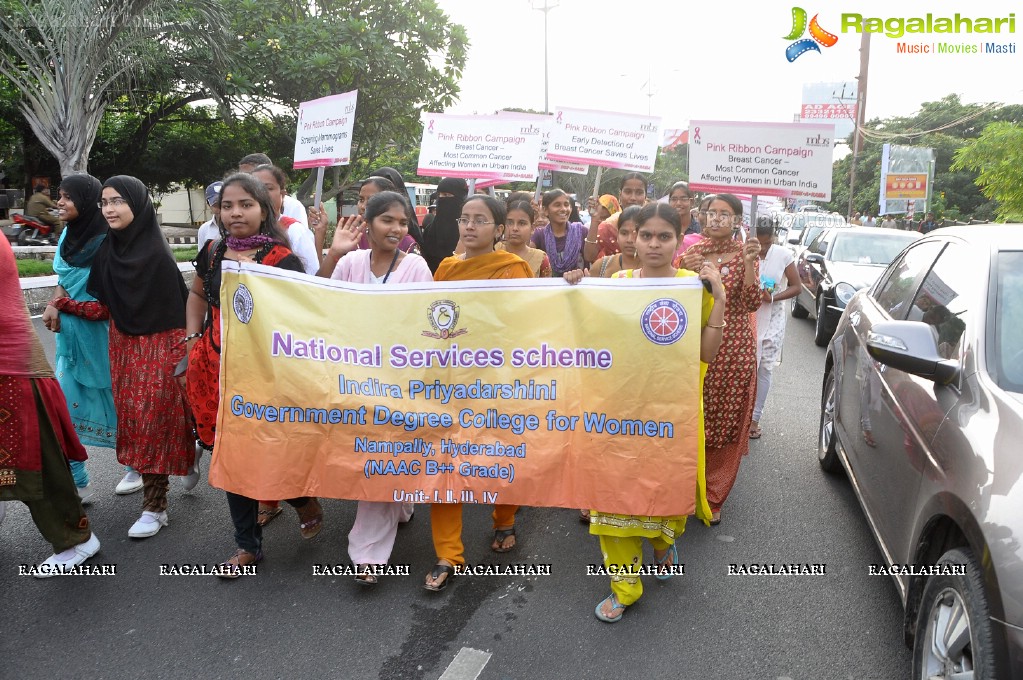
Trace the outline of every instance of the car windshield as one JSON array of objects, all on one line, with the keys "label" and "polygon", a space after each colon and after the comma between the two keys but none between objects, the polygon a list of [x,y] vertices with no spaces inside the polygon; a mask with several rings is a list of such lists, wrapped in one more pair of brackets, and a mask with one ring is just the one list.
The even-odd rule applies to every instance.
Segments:
[{"label": "car windshield", "polygon": [[996,301],[992,316],[993,330],[992,374],[996,381],[1003,389],[1023,394],[1023,251],[999,252],[996,270]]},{"label": "car windshield", "polygon": [[842,233],[836,234],[834,244],[831,251],[829,259],[834,262],[842,262],[886,266],[908,245],[920,237],[916,234],[909,232],[904,235],[899,234],[861,233],[856,234]]}]

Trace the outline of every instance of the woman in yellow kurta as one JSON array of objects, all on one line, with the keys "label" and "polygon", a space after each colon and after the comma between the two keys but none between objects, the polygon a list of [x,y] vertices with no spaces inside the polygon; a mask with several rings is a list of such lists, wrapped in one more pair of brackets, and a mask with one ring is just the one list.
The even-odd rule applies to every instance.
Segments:
[{"label": "woman in yellow kurta", "polygon": [[[698,276],[711,284],[712,294],[704,290],[701,318],[700,395],[698,442],[698,458],[696,498],[696,517],[708,522],[712,514],[706,498],[702,393],[702,384],[708,366],[714,359],[721,341],[726,297],[718,270],[708,261],[704,262],[699,273],[670,266],[682,233],[681,218],[675,209],[663,203],[653,203],[642,208],[637,219],[637,253],[641,268],[617,272],[614,278],[654,278]],[[663,580],[670,578],[679,559],[675,541],[685,530],[686,516],[668,516],[664,517],[623,515],[595,510],[591,512],[590,533],[599,536],[605,568],[613,574],[611,578],[612,594],[600,602],[595,609],[596,617],[607,622],[618,622],[627,607],[637,601],[643,592],[639,569],[642,565],[642,543],[644,537],[652,543],[657,566],[656,577]]]},{"label": "woman in yellow kurta", "polygon": [[[434,275],[435,281],[529,278],[533,278],[533,272],[525,261],[516,255],[505,251],[495,251],[495,245],[502,239],[506,220],[506,210],[503,203],[491,197],[477,195],[464,202],[458,222],[460,241],[464,248],[464,254],[446,258],[441,262]],[[453,576],[455,567],[464,564],[464,550],[461,537],[462,521],[462,504],[451,503],[431,505],[431,523],[433,539],[438,562],[427,578],[424,587],[432,591],[442,591]],[[509,552],[515,545],[514,521],[517,505],[496,505],[493,512],[494,538],[490,548],[496,552]]]}]

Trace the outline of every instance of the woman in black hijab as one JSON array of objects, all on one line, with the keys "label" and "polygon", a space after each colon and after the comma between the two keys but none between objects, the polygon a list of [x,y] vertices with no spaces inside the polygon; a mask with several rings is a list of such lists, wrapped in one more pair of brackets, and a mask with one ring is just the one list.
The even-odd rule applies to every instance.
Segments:
[{"label": "woman in black hijab", "polygon": [[[410,197],[402,176],[396,169],[384,166],[370,173],[370,177],[382,177],[388,179],[394,186],[399,194],[409,198],[414,208],[415,204],[414,198]],[[421,248],[423,241],[423,233],[420,227],[417,216],[416,217],[414,209],[408,227],[408,234],[414,238],[416,242]]]},{"label": "woman in black hijab", "polygon": [[[87,174],[76,174],[64,179],[59,187],[58,214],[66,223],[53,264],[58,283],[55,293],[42,315],[44,326],[55,334],[57,377],[67,402],[71,420],[82,444],[114,449],[116,440],[116,415],[111,388],[108,349],[108,313],[106,307],[94,299],[86,290],[92,262],[107,234],[108,226],[98,207],[102,186],[99,180]],[[94,494],[84,461],[70,460],[70,464],[75,483],[84,503]]]},{"label": "woman in black hijab", "polygon": [[141,473],[144,487],[143,515],[129,530],[129,537],[142,538],[154,535],[167,523],[168,475],[190,475],[195,461],[195,444],[183,389],[174,376],[175,368],[185,355],[185,300],[188,292],[160,227],[146,187],[136,178],[122,175],[108,179],[102,188],[101,211],[111,230],[94,258],[87,291],[110,310],[109,349],[112,385],[118,421],[117,460]]},{"label": "woman in black hijab", "polygon": [[462,205],[467,197],[468,189],[466,182],[458,178],[443,178],[437,187],[437,209],[423,235],[422,254],[434,274],[442,260],[452,255],[458,243],[459,233],[457,222],[461,214]]}]

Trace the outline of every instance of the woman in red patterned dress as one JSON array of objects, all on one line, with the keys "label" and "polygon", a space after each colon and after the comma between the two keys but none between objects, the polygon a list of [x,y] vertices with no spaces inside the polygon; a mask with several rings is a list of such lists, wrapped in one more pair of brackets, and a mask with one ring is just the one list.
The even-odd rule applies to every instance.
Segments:
[{"label": "woman in red patterned dress", "polygon": [[704,385],[707,496],[713,515],[712,524],[720,523],[720,511],[735,481],[741,459],[749,451],[748,431],[756,394],[756,329],[753,315],[761,304],[759,273],[759,243],[751,238],[744,244],[733,237],[734,229],[741,229],[742,203],[733,194],[718,194],[710,203],[706,211],[707,222],[702,231],[704,239],[686,250],[675,262],[697,272],[706,261],[719,269],[727,293],[726,324],[717,358],[709,368]]},{"label": "woman in red patterned dress", "polygon": [[[196,258],[196,274],[187,304],[187,323],[188,367],[186,375],[186,390],[195,420],[196,434],[203,447],[213,449],[219,403],[221,261],[226,260],[253,262],[299,272],[304,272],[302,261],[287,247],[288,237],[278,223],[277,211],[265,186],[253,175],[238,173],[225,180],[218,199],[222,224],[228,234],[225,239],[208,242]],[[222,566],[221,576],[233,578],[243,574],[242,568],[261,561],[261,527],[258,522],[258,501],[227,491],[227,500],[235,529],[236,551]],[[287,501],[298,511],[302,536],[310,539],[322,528],[322,509],[317,499],[305,497]]]},{"label": "woman in red patterned dress", "polygon": [[118,461],[141,472],[144,488],[143,516],[129,529],[129,537],[143,538],[155,535],[167,522],[167,496],[170,475],[188,476],[194,464],[195,446],[184,393],[174,376],[175,367],[184,356],[185,308],[187,289],[158,222],[147,188],[136,178],[122,175],[109,178],[103,186],[100,208],[111,230],[93,260],[87,291],[110,310],[109,345],[112,386],[118,424],[116,448]]}]

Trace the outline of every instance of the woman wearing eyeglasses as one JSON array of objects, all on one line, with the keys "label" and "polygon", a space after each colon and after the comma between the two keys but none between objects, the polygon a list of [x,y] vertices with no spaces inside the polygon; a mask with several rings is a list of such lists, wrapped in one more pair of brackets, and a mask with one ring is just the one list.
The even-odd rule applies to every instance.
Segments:
[{"label": "woman wearing eyeglasses", "polygon": [[[439,281],[532,278],[533,273],[528,264],[518,256],[503,250],[494,250],[504,233],[506,220],[506,208],[502,202],[492,197],[476,195],[468,199],[463,205],[458,223],[460,240],[464,247],[464,254],[443,259],[435,273],[434,280]],[[465,563],[461,534],[462,524],[462,505],[453,503],[431,505],[431,523],[433,540],[438,562],[427,578],[424,586],[427,590],[440,591],[446,588],[455,571],[455,567]],[[517,505],[496,505],[493,512],[494,534],[491,550],[501,553],[511,551],[516,545],[514,522]]]},{"label": "woman wearing eyeglasses", "polygon": [[713,513],[712,525],[719,523],[721,508],[734,484],[742,456],[748,452],[749,444],[748,432],[756,393],[756,335],[753,315],[761,305],[759,270],[760,244],[753,238],[744,243],[734,238],[735,229],[741,229],[742,203],[733,194],[718,194],[711,200],[706,211],[706,224],[702,230],[703,240],[692,246],[676,259],[676,264],[697,272],[707,261],[720,270],[727,297],[722,341],[716,360],[709,367],[704,386],[707,498]]},{"label": "woman wearing eyeglasses", "polygon": [[185,304],[188,291],[158,222],[147,188],[137,178],[117,175],[104,182],[99,207],[111,230],[94,257],[86,291],[110,310],[109,347],[112,389],[118,424],[116,448],[118,461],[137,470],[142,475],[144,494],[142,517],[128,531],[129,538],[143,538],[155,535],[168,522],[166,509],[170,475],[189,476],[195,460],[195,444],[184,392],[174,376],[175,368],[185,355]]}]

